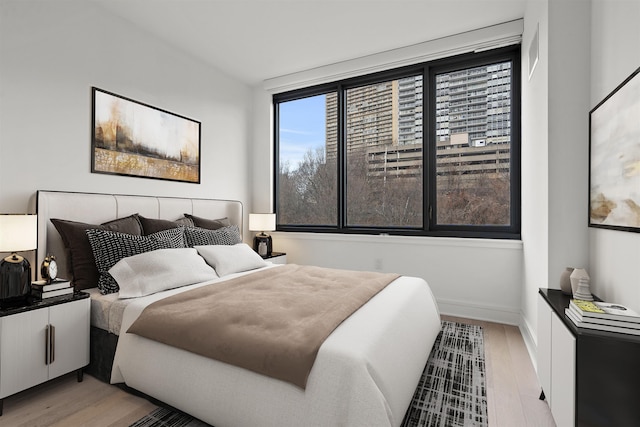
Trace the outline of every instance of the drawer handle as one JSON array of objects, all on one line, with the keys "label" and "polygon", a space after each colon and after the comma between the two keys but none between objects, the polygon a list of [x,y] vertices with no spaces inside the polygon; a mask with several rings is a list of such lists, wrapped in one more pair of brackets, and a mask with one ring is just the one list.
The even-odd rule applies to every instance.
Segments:
[{"label": "drawer handle", "polygon": [[55,359],[55,327],[50,324],[46,325],[45,342],[45,364],[48,365],[53,363]]},{"label": "drawer handle", "polygon": [[48,365],[50,357],[49,353],[50,349],[50,325],[46,325],[45,332],[45,364]]},{"label": "drawer handle", "polygon": [[53,363],[55,360],[55,328],[52,324],[50,327],[51,334],[50,343],[50,362],[48,363]]}]

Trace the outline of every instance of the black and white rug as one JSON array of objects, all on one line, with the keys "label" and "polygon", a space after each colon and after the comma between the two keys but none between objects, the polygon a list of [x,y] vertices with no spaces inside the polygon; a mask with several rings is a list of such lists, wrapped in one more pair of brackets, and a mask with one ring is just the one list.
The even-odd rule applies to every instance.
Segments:
[{"label": "black and white rug", "polygon": [[[488,426],[483,331],[480,326],[443,321],[442,330],[437,338],[409,408],[401,427],[431,427]],[[164,408],[158,408],[129,427],[211,427],[207,424],[184,413]]]}]

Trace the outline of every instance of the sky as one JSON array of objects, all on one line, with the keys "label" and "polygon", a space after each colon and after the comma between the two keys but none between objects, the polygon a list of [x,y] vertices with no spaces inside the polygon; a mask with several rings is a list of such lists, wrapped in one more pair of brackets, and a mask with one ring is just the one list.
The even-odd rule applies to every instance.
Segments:
[{"label": "sky", "polygon": [[280,125],[279,133],[280,137],[279,144],[280,165],[289,162],[291,170],[296,170],[305,153],[320,147],[324,148],[326,140],[326,127],[325,94],[287,102],[279,103],[279,110]]}]

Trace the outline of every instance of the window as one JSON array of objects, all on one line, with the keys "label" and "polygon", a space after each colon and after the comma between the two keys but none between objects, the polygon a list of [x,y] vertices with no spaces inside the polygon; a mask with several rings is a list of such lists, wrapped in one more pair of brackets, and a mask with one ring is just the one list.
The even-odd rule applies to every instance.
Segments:
[{"label": "window", "polygon": [[290,225],[337,226],[337,169],[336,165],[337,135],[336,92],[330,92],[280,103],[278,110],[279,123],[278,130],[279,139],[278,164],[278,203],[277,216],[279,223]]},{"label": "window", "polygon": [[520,230],[519,106],[519,46],[474,54],[470,54],[310,88],[274,95],[276,153],[275,202],[279,231],[317,231],[499,238],[518,238]]}]

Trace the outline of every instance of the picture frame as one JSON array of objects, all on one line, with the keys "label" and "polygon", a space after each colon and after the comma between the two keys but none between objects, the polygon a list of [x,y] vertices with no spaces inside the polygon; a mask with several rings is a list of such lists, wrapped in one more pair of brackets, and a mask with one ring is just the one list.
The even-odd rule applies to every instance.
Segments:
[{"label": "picture frame", "polygon": [[640,68],[638,68],[598,104],[590,111],[589,124],[590,128],[589,145],[589,227],[635,232],[640,232]]},{"label": "picture frame", "polygon": [[91,173],[98,173],[193,183],[200,183],[201,170],[200,161],[201,135],[201,122],[116,94],[94,87],[92,87],[92,102]]}]

